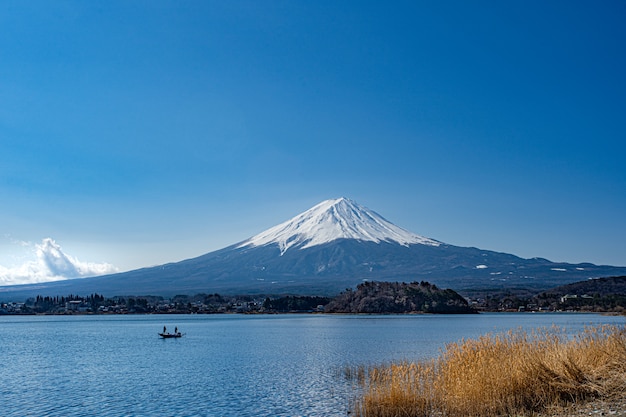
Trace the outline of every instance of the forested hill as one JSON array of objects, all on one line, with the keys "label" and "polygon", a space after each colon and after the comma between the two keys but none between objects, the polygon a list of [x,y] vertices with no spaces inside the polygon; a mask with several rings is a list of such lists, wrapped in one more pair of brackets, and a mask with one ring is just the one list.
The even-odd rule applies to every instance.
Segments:
[{"label": "forested hill", "polygon": [[612,277],[593,279],[574,283],[558,287],[544,292],[543,295],[551,295],[560,296],[565,294],[582,295],[596,295],[603,296],[619,294],[622,295],[626,295],[626,276],[620,276],[618,277]]},{"label": "forested hill", "polygon": [[455,291],[448,289],[443,290],[427,282],[416,283],[378,282],[364,282],[357,286],[356,290],[347,289],[331,301],[325,308],[325,312],[332,313],[410,313],[414,312],[433,313],[474,313],[475,311],[470,308],[467,301]]},{"label": "forested hill", "polygon": [[554,309],[592,311],[605,311],[622,312],[626,311],[626,276],[619,276],[587,280],[562,286],[543,292],[537,295],[534,302],[540,307],[546,307]]}]

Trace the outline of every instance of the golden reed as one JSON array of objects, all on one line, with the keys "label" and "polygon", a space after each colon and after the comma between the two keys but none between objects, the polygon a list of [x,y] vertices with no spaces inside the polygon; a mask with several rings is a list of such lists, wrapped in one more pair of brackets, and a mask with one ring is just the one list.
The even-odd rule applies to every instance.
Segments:
[{"label": "golden reed", "polygon": [[449,344],[437,359],[412,364],[408,362],[369,368],[354,373],[363,385],[364,393],[355,403],[353,414],[358,417],[503,416],[532,415],[549,407],[566,405],[596,398],[609,398],[626,393],[626,328],[613,326],[588,328],[577,336],[567,337],[561,329],[546,329],[530,333],[517,331]]}]

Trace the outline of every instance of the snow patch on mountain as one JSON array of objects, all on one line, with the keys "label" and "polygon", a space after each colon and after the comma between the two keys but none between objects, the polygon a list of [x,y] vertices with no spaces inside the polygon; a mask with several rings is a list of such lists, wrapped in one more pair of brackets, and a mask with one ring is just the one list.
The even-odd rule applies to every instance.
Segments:
[{"label": "snow patch on mountain", "polygon": [[282,254],[293,246],[303,249],[331,242],[338,239],[353,239],[362,241],[381,242],[394,242],[404,246],[412,244],[420,244],[432,246],[439,246],[441,242],[412,233],[393,224],[378,214],[346,198],[340,198],[324,201],[306,211],[283,223],[269,229],[243,242],[239,247],[254,246],[252,247],[274,244],[278,245]]}]

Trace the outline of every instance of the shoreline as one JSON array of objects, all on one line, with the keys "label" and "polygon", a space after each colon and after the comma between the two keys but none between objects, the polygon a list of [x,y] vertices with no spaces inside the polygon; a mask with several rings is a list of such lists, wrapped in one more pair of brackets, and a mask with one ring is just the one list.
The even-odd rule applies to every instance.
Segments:
[{"label": "shoreline", "polygon": [[605,416],[626,417],[626,394],[622,394],[624,395],[613,398],[608,398],[604,399],[600,398],[579,404],[575,404],[565,407],[557,407],[551,410],[547,410],[537,415],[537,417],[571,417],[594,416]]},{"label": "shoreline", "polygon": [[548,315],[573,314],[595,314],[614,317],[622,316],[626,317],[626,314],[610,311],[569,311],[544,311],[540,312],[530,311],[523,312],[517,311],[477,311],[470,313],[434,313],[424,312],[390,313],[385,312],[375,313],[350,313],[342,312],[338,313],[318,311],[299,311],[277,312],[201,312],[175,311],[141,312],[81,312],[77,311],[59,312],[45,312],[41,313],[31,312],[0,312],[0,317],[5,316],[103,316],[126,315],[318,315],[323,314],[328,315],[369,316],[413,316],[430,315],[434,316],[443,315],[459,316],[487,314],[500,314],[529,315],[535,314]]}]

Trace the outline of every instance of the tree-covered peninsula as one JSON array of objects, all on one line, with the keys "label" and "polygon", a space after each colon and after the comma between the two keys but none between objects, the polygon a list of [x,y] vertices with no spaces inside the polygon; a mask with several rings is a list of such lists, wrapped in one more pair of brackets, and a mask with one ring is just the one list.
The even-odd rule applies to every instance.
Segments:
[{"label": "tree-covered peninsula", "polygon": [[397,314],[404,313],[438,313],[459,314],[476,313],[469,305],[467,300],[451,289],[440,289],[436,286],[424,281],[408,283],[370,281],[357,286],[356,290],[348,289],[333,299],[325,307],[324,311],[328,313],[393,313]]}]

